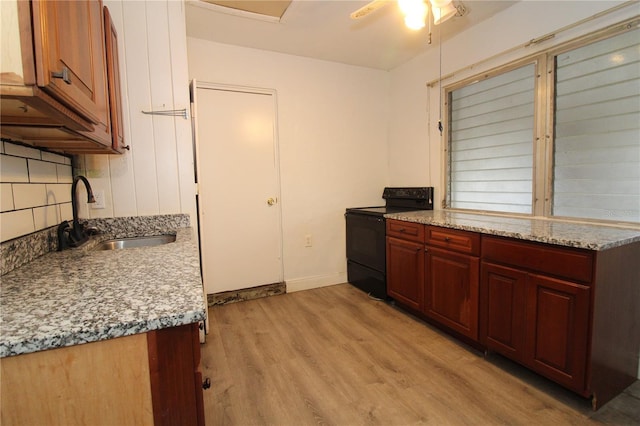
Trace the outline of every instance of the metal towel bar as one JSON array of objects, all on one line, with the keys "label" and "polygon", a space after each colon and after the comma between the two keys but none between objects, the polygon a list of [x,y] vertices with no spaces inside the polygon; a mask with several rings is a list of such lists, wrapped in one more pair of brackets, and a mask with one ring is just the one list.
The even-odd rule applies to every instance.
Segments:
[{"label": "metal towel bar", "polygon": [[184,109],[163,110],[159,111],[140,111],[144,114],[151,115],[174,116],[181,116],[185,119],[188,119],[188,113],[186,108],[182,108]]}]

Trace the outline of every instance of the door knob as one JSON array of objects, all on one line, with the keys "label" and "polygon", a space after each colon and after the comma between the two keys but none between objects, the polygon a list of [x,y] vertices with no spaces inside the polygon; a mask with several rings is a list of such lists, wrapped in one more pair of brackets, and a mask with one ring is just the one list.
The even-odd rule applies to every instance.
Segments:
[{"label": "door knob", "polygon": [[272,206],[277,203],[277,198],[276,198],[271,197],[267,199],[267,204],[270,206]]}]

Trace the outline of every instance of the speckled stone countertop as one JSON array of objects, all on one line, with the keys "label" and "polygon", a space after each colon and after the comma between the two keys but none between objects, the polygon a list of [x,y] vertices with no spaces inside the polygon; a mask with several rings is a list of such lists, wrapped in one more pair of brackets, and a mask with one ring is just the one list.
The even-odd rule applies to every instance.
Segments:
[{"label": "speckled stone countertop", "polygon": [[167,232],[176,234],[176,242],[158,246],[106,251],[93,251],[91,246],[112,236],[108,234],[98,236],[85,247],[49,253],[2,276],[0,288],[0,357],[4,357],[102,340],[197,322],[205,318],[205,304],[200,273],[196,230],[186,227]]},{"label": "speckled stone countertop", "polygon": [[604,250],[640,241],[640,230],[613,227],[594,224],[583,224],[541,219],[517,218],[446,211],[440,210],[421,211],[387,214],[386,218],[439,226],[448,228],[471,231],[486,234],[502,236],[557,245],[595,250]]}]

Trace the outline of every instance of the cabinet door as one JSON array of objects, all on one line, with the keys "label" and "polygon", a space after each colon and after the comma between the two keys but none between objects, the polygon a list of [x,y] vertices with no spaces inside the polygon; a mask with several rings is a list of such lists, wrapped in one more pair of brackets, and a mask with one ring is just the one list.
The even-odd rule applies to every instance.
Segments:
[{"label": "cabinet door", "polygon": [[124,132],[123,127],[120,78],[119,68],[118,41],[117,31],[116,30],[107,7],[103,7],[104,17],[105,41],[108,89],[111,125],[112,147],[115,151],[122,152],[127,149],[124,138]]},{"label": "cabinet door", "polygon": [[479,273],[479,258],[428,247],[426,257],[426,281],[424,303],[424,313],[440,323],[474,340],[478,339]]},{"label": "cabinet door", "polygon": [[33,0],[32,5],[37,85],[94,124],[94,131],[86,135],[106,145],[111,146],[109,109],[108,105],[102,12],[102,5],[100,0],[84,1],[45,1]]},{"label": "cabinet door", "polygon": [[387,260],[387,294],[401,303],[415,310],[421,311],[422,307],[424,280],[424,245],[391,237],[387,237],[387,248],[386,252]]},{"label": "cabinet door", "polygon": [[519,362],[523,361],[525,325],[525,305],[527,272],[483,262],[481,268],[480,295],[480,341],[488,348]]},{"label": "cabinet door", "polygon": [[576,391],[583,391],[585,386],[585,370],[588,351],[587,342],[589,326],[589,305],[590,291],[588,287],[566,281],[538,275],[530,274],[527,285],[526,335],[525,339],[526,353],[525,363],[538,372]]}]

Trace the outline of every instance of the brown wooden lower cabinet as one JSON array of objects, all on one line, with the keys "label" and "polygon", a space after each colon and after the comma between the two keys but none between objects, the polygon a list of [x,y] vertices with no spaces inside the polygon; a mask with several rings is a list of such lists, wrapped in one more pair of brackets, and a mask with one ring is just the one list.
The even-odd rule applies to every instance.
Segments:
[{"label": "brown wooden lower cabinet", "polygon": [[536,371],[579,393],[585,393],[586,364],[588,351],[587,342],[589,327],[590,287],[558,279],[530,273],[527,280],[525,339],[525,354],[524,363]]},{"label": "brown wooden lower cabinet", "polygon": [[474,233],[391,220],[387,220],[387,294],[400,304],[473,341],[478,341],[478,313],[479,251],[479,235]]},{"label": "brown wooden lower cabinet", "polygon": [[401,221],[387,220],[387,271],[388,295],[407,308],[471,343],[503,355],[531,369],[585,397],[591,397],[594,410],[616,396],[637,379],[640,347],[640,241],[600,251],[573,248],[413,223],[409,228]]},{"label": "brown wooden lower cabinet", "polygon": [[517,269],[483,262],[481,286],[482,290],[481,303],[482,308],[480,341],[488,348],[528,366],[534,370],[579,393],[584,393],[588,327],[589,323],[589,287],[563,280],[530,273]]},{"label": "brown wooden lower cabinet", "polygon": [[637,330],[640,318],[640,242],[598,251],[557,246],[502,237],[483,235],[481,248],[480,315],[480,343],[489,349],[502,354],[524,365],[584,397],[590,397],[595,410],[616,396],[636,380],[640,347],[640,333],[629,330]]},{"label": "brown wooden lower cabinet", "polygon": [[417,311],[422,311],[423,307],[424,277],[424,267],[425,261],[424,248],[424,244],[391,237],[387,237],[387,291],[388,295],[403,304]]},{"label": "brown wooden lower cabinet", "polygon": [[199,370],[200,354],[197,323],[86,344],[37,352],[0,359],[1,378],[1,424],[5,426],[14,425],[64,425],[75,424],[98,425],[132,424],[141,425],[204,425],[204,414],[201,375]]},{"label": "brown wooden lower cabinet", "polygon": [[474,340],[478,340],[478,295],[479,273],[479,258],[450,251],[427,247],[426,260],[424,310],[425,315],[461,334]]}]

